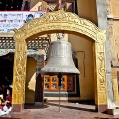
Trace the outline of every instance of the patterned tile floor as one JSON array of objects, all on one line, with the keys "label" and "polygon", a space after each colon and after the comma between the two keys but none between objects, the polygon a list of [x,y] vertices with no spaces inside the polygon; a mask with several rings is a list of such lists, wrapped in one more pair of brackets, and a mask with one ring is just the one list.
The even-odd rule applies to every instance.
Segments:
[{"label": "patterned tile floor", "polygon": [[9,115],[1,116],[0,119],[10,119],[8,118],[15,119],[119,119],[119,115],[114,116],[106,114],[100,113],[95,112],[95,106],[93,105],[88,104],[74,103],[67,103],[61,102],[60,105],[60,109],[59,107],[59,103],[57,102],[51,102],[53,103],[48,103],[44,104],[44,106],[40,107],[42,106],[38,106],[28,105],[26,106],[24,111],[21,113],[10,113]]}]

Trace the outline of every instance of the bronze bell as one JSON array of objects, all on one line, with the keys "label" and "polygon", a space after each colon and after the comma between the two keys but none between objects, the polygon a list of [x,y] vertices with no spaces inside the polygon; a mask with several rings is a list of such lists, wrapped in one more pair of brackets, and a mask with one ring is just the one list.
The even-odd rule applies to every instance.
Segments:
[{"label": "bronze bell", "polygon": [[72,57],[71,44],[68,42],[64,40],[61,39],[56,41],[51,42],[50,47],[49,55],[47,63],[41,70],[41,72],[45,73],[43,74],[49,74],[47,75],[54,74],[58,74],[60,73],[65,75],[72,74],[80,74],[79,70],[75,67]]}]

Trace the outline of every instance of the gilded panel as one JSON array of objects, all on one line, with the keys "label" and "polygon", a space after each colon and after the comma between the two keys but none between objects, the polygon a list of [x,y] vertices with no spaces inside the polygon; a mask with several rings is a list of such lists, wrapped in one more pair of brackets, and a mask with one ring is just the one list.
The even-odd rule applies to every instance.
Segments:
[{"label": "gilded panel", "polygon": [[119,26],[119,21],[117,21],[111,20],[113,21],[108,21],[108,38],[110,45],[111,60],[113,66],[118,66],[119,64],[119,36],[118,32]]},{"label": "gilded panel", "polygon": [[118,8],[119,4],[119,0],[107,0],[107,14],[109,15],[113,15],[113,17],[117,17],[115,18],[119,17],[119,6]]},{"label": "gilded panel", "polygon": [[14,66],[14,70],[13,85],[13,89],[12,100],[12,104],[22,104],[24,103],[25,87],[26,70],[26,57],[27,59],[26,55],[27,57],[26,50],[26,41],[25,43],[23,39],[22,43],[21,41],[17,41],[15,45],[15,55]]},{"label": "gilded panel", "polygon": [[96,78],[97,82],[96,80],[97,84],[96,82],[97,88],[96,88],[97,90],[96,91],[98,99],[97,97],[96,105],[97,104],[107,104],[107,84],[106,75],[105,60],[105,47],[103,43],[95,43],[96,60]]}]

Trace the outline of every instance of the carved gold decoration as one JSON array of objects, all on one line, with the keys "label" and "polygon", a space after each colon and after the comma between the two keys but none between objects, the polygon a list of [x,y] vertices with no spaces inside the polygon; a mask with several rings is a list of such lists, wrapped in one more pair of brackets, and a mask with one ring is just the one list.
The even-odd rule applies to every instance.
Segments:
[{"label": "carved gold decoration", "polygon": [[97,32],[100,32],[100,30],[91,22],[85,19],[80,18],[76,15],[69,12],[65,12],[60,10],[61,11],[57,11],[57,15],[56,12],[50,12],[44,15],[43,15],[41,19],[39,18],[34,19],[31,21],[27,23],[17,31],[18,30],[15,30],[16,32],[15,36],[13,36],[17,38],[15,39],[19,39],[23,38],[26,39],[30,36],[37,34],[41,35],[44,31],[45,32],[44,34],[49,31],[54,30],[54,32],[62,31],[63,30],[65,32],[71,31],[74,32],[72,31],[79,33],[79,32],[86,35],[90,37],[98,42],[97,39],[97,35],[96,37]]},{"label": "carved gold decoration", "polygon": [[105,65],[105,47],[103,43],[95,43],[95,50],[96,56],[95,54],[96,58],[96,79],[95,79],[97,83],[94,85],[96,85],[97,97],[98,95],[97,100],[97,102],[95,103],[100,104],[106,104],[107,98],[107,84],[106,77],[105,73],[106,75],[105,67],[106,63]]},{"label": "carved gold decoration", "polygon": [[[26,72],[25,73],[26,68],[26,44],[25,40],[26,40],[32,36],[33,37],[39,36],[48,33],[53,33],[60,32],[67,33],[76,34],[78,35],[83,34],[91,38],[96,42],[94,42],[95,50],[94,48],[95,58],[95,80],[96,88],[95,86],[96,91],[95,92],[96,98],[95,98],[97,106],[98,105],[105,104],[106,106],[107,102],[107,86],[105,68],[105,48],[104,44],[106,40],[106,38],[105,31],[101,30],[95,25],[91,22],[85,19],[81,18],[80,18],[75,14],[69,12],[65,12],[60,10],[61,11],[51,12],[46,14],[40,18],[38,18],[34,19],[27,23],[22,27],[18,30],[15,30],[14,40],[15,39],[16,40],[15,55],[14,73],[13,82],[13,104],[17,104],[21,103],[21,105],[24,101],[25,80]],[[20,94],[20,98],[19,100],[19,96]]]},{"label": "carved gold decoration", "polygon": [[114,102],[117,104],[115,105],[119,105],[119,99],[118,88],[118,84],[117,73],[114,73],[113,71],[112,76],[112,81],[114,94]]},{"label": "carved gold decoration", "polygon": [[15,104],[22,104],[24,103],[25,91],[25,87],[26,71],[26,62],[27,58],[26,60],[27,56],[26,51],[27,49],[25,39],[23,39],[18,41],[17,41],[15,45],[15,52],[14,65],[14,69],[13,84],[13,88],[12,99],[12,103]]}]

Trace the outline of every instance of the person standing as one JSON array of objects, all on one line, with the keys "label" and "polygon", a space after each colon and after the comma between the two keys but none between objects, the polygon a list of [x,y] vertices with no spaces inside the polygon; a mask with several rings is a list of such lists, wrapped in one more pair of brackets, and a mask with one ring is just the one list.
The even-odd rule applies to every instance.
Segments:
[{"label": "person standing", "polygon": [[6,99],[7,93],[7,89],[10,87],[11,83],[6,76],[3,82],[4,89],[3,92],[3,97],[5,101]]}]

